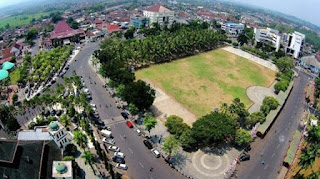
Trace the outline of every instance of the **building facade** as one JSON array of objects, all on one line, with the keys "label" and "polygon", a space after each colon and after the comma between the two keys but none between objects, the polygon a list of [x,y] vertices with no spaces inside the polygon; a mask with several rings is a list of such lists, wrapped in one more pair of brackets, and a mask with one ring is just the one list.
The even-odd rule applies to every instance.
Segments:
[{"label": "building facade", "polygon": [[256,42],[260,42],[268,44],[272,46],[278,51],[280,47],[281,38],[279,34],[279,31],[274,29],[269,28],[265,29],[256,29],[256,27],[254,31],[255,33],[255,40]]},{"label": "building facade", "polygon": [[236,23],[229,22],[225,23],[224,22],[221,26],[221,29],[226,31],[228,33],[235,36],[244,32],[244,25],[240,23],[241,24]]},{"label": "building facade", "polygon": [[299,62],[299,65],[305,68],[306,69],[307,69],[316,74],[319,74],[320,70],[320,64],[318,60],[313,56],[304,56],[306,57],[302,57]]},{"label": "building facade", "polygon": [[67,133],[65,129],[62,125],[55,121],[52,121],[49,125],[48,129],[47,129],[50,134],[55,142],[58,146],[60,148],[64,149],[70,142],[70,141],[67,136]]},{"label": "building facade", "polygon": [[153,23],[157,23],[160,25],[171,25],[174,21],[175,15],[174,17],[174,12],[160,5],[155,5],[143,11],[143,15],[148,18],[150,19],[149,24],[152,25]]},{"label": "building facade", "polygon": [[148,26],[150,22],[150,19],[146,17],[137,15],[132,15],[134,16],[130,16],[130,24],[128,25],[133,26],[136,28],[142,28]]},{"label": "building facade", "polygon": [[302,55],[301,54],[305,41],[305,35],[296,31],[294,33],[290,34],[286,34],[284,37],[284,39],[286,43],[286,51],[285,49],[286,54],[290,55],[297,59],[298,58]]}]

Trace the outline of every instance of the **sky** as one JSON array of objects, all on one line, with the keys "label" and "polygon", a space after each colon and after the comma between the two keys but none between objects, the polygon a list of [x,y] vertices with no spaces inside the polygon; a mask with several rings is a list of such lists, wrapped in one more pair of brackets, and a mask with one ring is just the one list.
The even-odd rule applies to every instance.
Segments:
[{"label": "sky", "polygon": [[314,24],[320,27],[320,0],[229,0],[229,1],[245,3],[248,4],[273,10],[297,17],[303,20],[305,20]]},{"label": "sky", "polygon": [[[265,8],[281,12],[286,14],[295,16],[299,18],[310,22],[320,27],[320,0],[229,0],[229,1],[245,3]],[[29,1],[31,0],[0,0],[0,7],[4,7],[10,5],[17,4],[21,2]]]}]

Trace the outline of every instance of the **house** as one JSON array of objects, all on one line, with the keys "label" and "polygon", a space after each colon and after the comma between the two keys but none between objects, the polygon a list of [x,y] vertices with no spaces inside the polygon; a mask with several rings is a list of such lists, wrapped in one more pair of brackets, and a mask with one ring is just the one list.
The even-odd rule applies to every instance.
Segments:
[{"label": "house", "polygon": [[149,24],[150,22],[151,26],[153,23],[157,23],[160,25],[171,25],[174,21],[175,20],[174,11],[172,11],[160,5],[157,5],[150,7],[143,11],[143,15],[146,17],[150,18]]},{"label": "house", "polygon": [[123,30],[121,29],[120,29],[118,25],[111,23],[107,23],[107,33],[109,34],[118,33],[116,32],[120,32]]},{"label": "house", "polygon": [[16,57],[20,55],[21,53],[22,47],[23,49],[22,43],[15,43],[13,44],[8,47],[7,47],[3,50],[2,51],[2,60],[0,60],[0,64],[2,64],[7,61],[11,61],[10,60],[13,56],[17,56]]},{"label": "house", "polygon": [[67,21],[59,21],[56,26],[54,30],[50,33],[50,38],[53,44],[55,45],[70,44],[70,42],[74,41],[73,37],[74,39],[75,37],[77,42],[79,40],[85,38],[85,35],[82,29],[77,29],[75,30],[70,27],[66,22]]},{"label": "house", "polygon": [[320,62],[313,56],[305,56],[300,59],[299,65],[301,65],[303,67],[307,69],[309,69],[314,73],[319,74],[320,70]]}]

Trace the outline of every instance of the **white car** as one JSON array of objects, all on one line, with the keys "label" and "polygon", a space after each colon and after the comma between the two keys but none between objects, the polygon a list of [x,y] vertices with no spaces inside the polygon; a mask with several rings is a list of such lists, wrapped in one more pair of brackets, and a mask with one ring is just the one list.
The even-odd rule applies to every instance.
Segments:
[{"label": "white car", "polygon": [[139,137],[141,135],[141,131],[138,129],[133,130],[136,132]]},{"label": "white car", "polygon": [[126,157],[125,156],[125,154],[121,152],[115,152],[114,155],[115,156],[122,158]]},{"label": "white car", "polygon": [[110,146],[109,145],[108,150],[116,152],[119,152],[120,150],[120,148],[116,146]]},{"label": "white car", "polygon": [[104,137],[102,141],[109,144],[114,145],[115,143],[114,139],[112,138],[108,138]]},{"label": "white car", "polygon": [[157,158],[161,157],[160,156],[160,152],[156,149],[155,148],[151,149],[152,154]]},{"label": "white car", "polygon": [[122,169],[123,170],[127,170],[128,167],[124,164],[122,164],[118,163],[117,165],[116,163],[116,168]]}]

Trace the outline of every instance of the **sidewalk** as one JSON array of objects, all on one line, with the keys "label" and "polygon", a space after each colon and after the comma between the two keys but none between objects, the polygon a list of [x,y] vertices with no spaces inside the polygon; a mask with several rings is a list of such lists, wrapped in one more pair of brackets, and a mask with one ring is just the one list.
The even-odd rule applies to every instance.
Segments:
[{"label": "sidewalk", "polygon": [[[84,150],[79,147],[76,143],[74,143],[77,147],[78,151],[77,156],[76,155],[75,160],[79,166],[82,170],[82,174],[83,178],[88,178],[92,179],[97,177],[96,176],[93,171],[90,165],[88,163],[86,166],[85,161],[85,159],[81,157],[84,152]],[[94,164],[93,165],[94,167]]]}]

